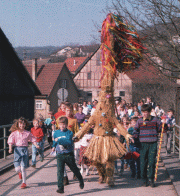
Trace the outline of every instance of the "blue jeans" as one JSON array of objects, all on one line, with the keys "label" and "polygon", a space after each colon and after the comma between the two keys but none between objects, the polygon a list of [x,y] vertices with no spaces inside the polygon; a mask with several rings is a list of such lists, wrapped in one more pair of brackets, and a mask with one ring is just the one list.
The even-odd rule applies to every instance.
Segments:
[{"label": "blue jeans", "polygon": [[[140,158],[139,156],[136,160],[132,158],[129,160],[130,167],[132,175],[133,176],[135,176],[137,173],[137,176],[140,176]],[[136,152],[140,153],[140,148],[134,147],[134,146],[130,144],[129,147],[130,147],[130,151],[132,152]]]},{"label": "blue jeans", "polygon": [[42,150],[42,146],[43,144],[41,140],[41,142],[37,142],[37,145],[41,146],[40,147],[40,149],[37,149],[35,145],[33,143],[32,146],[32,165],[35,165],[36,163],[36,154],[38,150],[39,155],[39,156],[43,158]]},{"label": "blue jeans", "polygon": [[44,159],[44,145],[46,137],[45,135],[42,140],[42,149],[41,147],[42,151],[42,156]]}]

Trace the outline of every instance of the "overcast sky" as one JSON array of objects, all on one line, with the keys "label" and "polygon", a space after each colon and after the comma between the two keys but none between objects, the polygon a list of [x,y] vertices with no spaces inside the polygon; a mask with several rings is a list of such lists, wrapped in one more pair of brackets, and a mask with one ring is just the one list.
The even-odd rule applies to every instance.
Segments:
[{"label": "overcast sky", "polygon": [[92,36],[98,37],[99,34],[97,29],[95,27],[93,22],[101,25],[106,16],[108,12],[104,13],[102,10],[106,8],[106,5],[111,5],[111,0],[0,0],[0,21],[1,27],[3,31],[13,46],[13,47],[24,46],[60,46],[71,43],[88,44],[93,40]]}]

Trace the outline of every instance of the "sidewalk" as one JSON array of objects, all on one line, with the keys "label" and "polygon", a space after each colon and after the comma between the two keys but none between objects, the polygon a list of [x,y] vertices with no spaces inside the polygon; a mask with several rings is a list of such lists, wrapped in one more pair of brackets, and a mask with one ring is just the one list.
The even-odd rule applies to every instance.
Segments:
[{"label": "sidewalk", "polygon": [[170,155],[166,155],[165,150],[164,146],[163,148],[162,146],[161,153],[161,158],[164,164],[164,168],[165,167],[168,174],[174,187],[176,191],[178,196],[180,196],[180,167],[179,152],[177,151],[175,151],[175,154],[171,153]]},{"label": "sidewalk", "polygon": [[[1,160],[0,158],[0,175],[12,168],[14,167],[13,162],[14,158],[14,154],[11,154],[7,156],[6,159],[2,158]],[[49,143],[46,141],[45,140],[44,149],[45,150],[49,149]],[[32,151],[32,147],[31,144],[28,148],[29,152],[29,156],[31,159]]]}]

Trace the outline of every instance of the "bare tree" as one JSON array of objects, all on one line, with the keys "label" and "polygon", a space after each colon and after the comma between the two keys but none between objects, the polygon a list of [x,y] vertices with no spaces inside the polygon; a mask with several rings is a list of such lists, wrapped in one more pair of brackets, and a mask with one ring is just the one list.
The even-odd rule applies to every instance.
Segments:
[{"label": "bare tree", "polygon": [[112,0],[113,5],[110,9],[120,15],[126,17],[124,18],[133,25],[137,30],[141,36],[145,38],[144,41],[145,45],[148,49],[145,55],[146,55],[151,63],[155,66],[165,75],[172,78],[180,78],[180,1],[176,0]]}]

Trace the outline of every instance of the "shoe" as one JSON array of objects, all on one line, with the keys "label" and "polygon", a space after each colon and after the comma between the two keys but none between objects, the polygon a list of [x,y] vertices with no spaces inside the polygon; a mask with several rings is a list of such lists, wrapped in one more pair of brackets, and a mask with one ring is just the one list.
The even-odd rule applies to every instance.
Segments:
[{"label": "shoe", "polygon": [[63,181],[64,186],[69,185],[69,181],[67,176],[64,177],[64,183]]},{"label": "shoe", "polygon": [[22,174],[23,173],[19,172],[19,179],[22,179]]},{"label": "shoe", "polygon": [[79,185],[80,189],[83,189],[84,187],[84,181],[82,180]]},{"label": "shoe", "polygon": [[25,189],[26,188],[26,184],[24,183],[23,184],[22,182],[21,189]]},{"label": "shoe", "polygon": [[59,193],[64,193],[64,189],[57,189],[56,192]]},{"label": "shoe", "polygon": [[145,187],[149,186],[149,181],[147,179],[143,184],[142,186]]},{"label": "shoe", "polygon": [[150,185],[152,188],[155,187],[154,179],[151,179],[150,181]]},{"label": "shoe", "polygon": [[31,167],[36,168],[36,165],[34,164],[32,164]]},{"label": "shoe", "polygon": [[135,178],[135,175],[133,174],[132,173],[131,178]]}]

